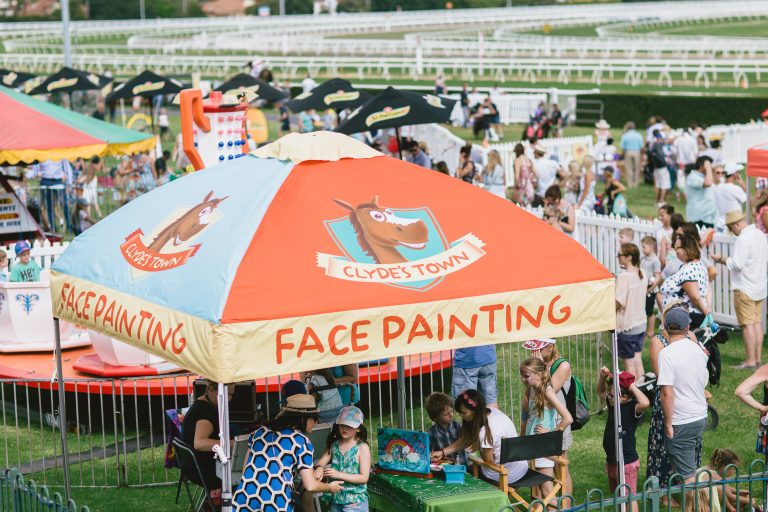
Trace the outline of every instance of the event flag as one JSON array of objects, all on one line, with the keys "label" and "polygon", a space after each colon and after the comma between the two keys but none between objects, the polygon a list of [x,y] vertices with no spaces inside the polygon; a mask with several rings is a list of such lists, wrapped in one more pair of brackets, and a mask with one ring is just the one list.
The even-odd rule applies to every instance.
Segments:
[{"label": "event flag", "polygon": [[51,286],[54,315],[135,345],[217,382],[232,382],[411,354],[609,330],[615,326],[614,277],[577,242],[508,201],[459,180],[384,155],[344,135],[328,132],[305,134],[291,134],[242,158],[198,171],[142,195],[77,237],[52,266]]}]

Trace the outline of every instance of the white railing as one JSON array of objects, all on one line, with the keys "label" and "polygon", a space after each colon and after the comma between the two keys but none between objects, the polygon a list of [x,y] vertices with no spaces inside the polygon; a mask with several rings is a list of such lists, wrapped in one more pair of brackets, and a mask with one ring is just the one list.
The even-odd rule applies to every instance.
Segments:
[{"label": "white railing", "polygon": [[[490,94],[491,99],[498,109],[501,124],[525,123],[529,122],[531,116],[541,102],[548,103],[548,96],[545,92],[535,94]],[[482,93],[472,93],[468,95],[470,107],[480,104],[490,95]],[[451,120],[460,124],[464,119],[464,114],[460,102],[457,102],[451,116]],[[449,94],[448,98],[459,100],[460,94]]]},{"label": "white railing", "polygon": [[[68,246],[70,242],[53,242],[36,240],[30,244],[31,248],[30,252],[32,260],[36,261],[43,270],[49,269],[55,260]],[[7,255],[12,267],[15,260],[15,244],[4,246],[0,246],[0,250],[3,250]]]}]

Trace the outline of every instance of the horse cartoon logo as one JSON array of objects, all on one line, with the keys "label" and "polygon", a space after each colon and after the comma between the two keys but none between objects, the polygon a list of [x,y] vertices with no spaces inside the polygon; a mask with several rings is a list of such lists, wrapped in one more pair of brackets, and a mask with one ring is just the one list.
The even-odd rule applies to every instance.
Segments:
[{"label": "horse cartoon logo", "polygon": [[453,243],[449,243],[429,208],[393,208],[380,205],[378,196],[374,196],[371,200],[354,206],[343,199],[332,199],[347,215],[324,222],[326,228],[344,256],[339,256],[317,253],[317,263],[329,276],[340,279],[361,282],[374,282],[408,289],[424,291],[436,286],[447,275],[466,267],[484,255],[483,242],[469,233]]},{"label": "horse cartoon logo", "polygon": [[229,197],[213,198],[214,192],[210,191],[201,202],[191,207],[184,208],[170,216],[170,222],[162,222],[154,232],[145,237],[142,230],[138,229],[126,237],[125,242],[119,247],[126,261],[142,276],[147,272],[156,272],[176,268],[182,265],[199,250],[201,244],[190,244],[193,240],[219,218],[218,205]]}]

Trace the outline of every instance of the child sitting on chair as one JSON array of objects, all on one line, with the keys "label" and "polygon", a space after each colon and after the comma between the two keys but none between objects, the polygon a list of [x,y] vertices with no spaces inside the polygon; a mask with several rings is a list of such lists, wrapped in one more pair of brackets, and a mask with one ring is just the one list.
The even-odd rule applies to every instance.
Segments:
[{"label": "child sitting on chair", "polygon": [[[449,396],[440,392],[433,392],[426,399],[424,405],[430,418],[435,423],[428,430],[430,442],[430,449],[433,451],[441,450],[452,444],[461,437],[461,424],[454,419],[454,406],[453,399]],[[467,462],[466,457],[466,452],[462,450],[454,454],[445,458],[447,459],[466,466]]]},{"label": "child sitting on chair", "polygon": [[[637,478],[640,462],[636,447],[636,441],[635,432],[644,412],[650,405],[650,401],[645,395],[635,384],[635,376],[623,370],[619,375],[621,425],[624,433],[622,437],[622,451],[624,459],[624,481],[629,487],[632,494],[637,494]],[[606,468],[611,492],[615,492],[618,484],[617,461],[614,436],[616,430],[611,383],[612,375],[606,366],[602,366],[600,373],[597,391],[601,399],[605,401],[608,407],[608,414],[603,439],[603,447],[606,454]],[[638,502],[632,501],[632,512],[638,512]]]}]

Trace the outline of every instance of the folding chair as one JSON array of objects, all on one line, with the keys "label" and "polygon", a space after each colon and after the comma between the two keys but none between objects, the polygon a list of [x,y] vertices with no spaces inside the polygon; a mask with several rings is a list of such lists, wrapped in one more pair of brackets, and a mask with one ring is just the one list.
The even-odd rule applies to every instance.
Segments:
[{"label": "folding chair", "polygon": [[[562,456],[563,431],[555,431],[542,434],[502,439],[500,465],[489,463],[474,455],[469,457],[473,465],[473,473],[475,477],[479,477],[479,468],[483,466],[499,474],[499,489],[508,494],[518,501],[511,505],[521,504],[530,509],[530,504],[517,492],[516,488],[533,488],[550,481],[554,483],[552,491],[541,500],[545,505],[561,491],[565,480],[565,472],[568,465],[568,459]],[[529,461],[529,469],[523,477],[515,482],[509,484],[507,471],[503,464],[517,461]],[[536,458],[548,458],[555,462],[555,476],[551,477],[535,470],[534,466]]]},{"label": "folding chair", "polygon": [[[217,510],[210,495],[210,491],[207,487],[201,471],[191,447],[178,438],[174,438],[173,445],[181,474],[180,481],[183,481],[190,501],[190,506],[194,512],[202,511],[202,505],[207,502],[210,510]],[[198,480],[203,491],[204,497],[200,504],[196,505],[189,487],[190,478],[186,468],[194,468]]]}]

